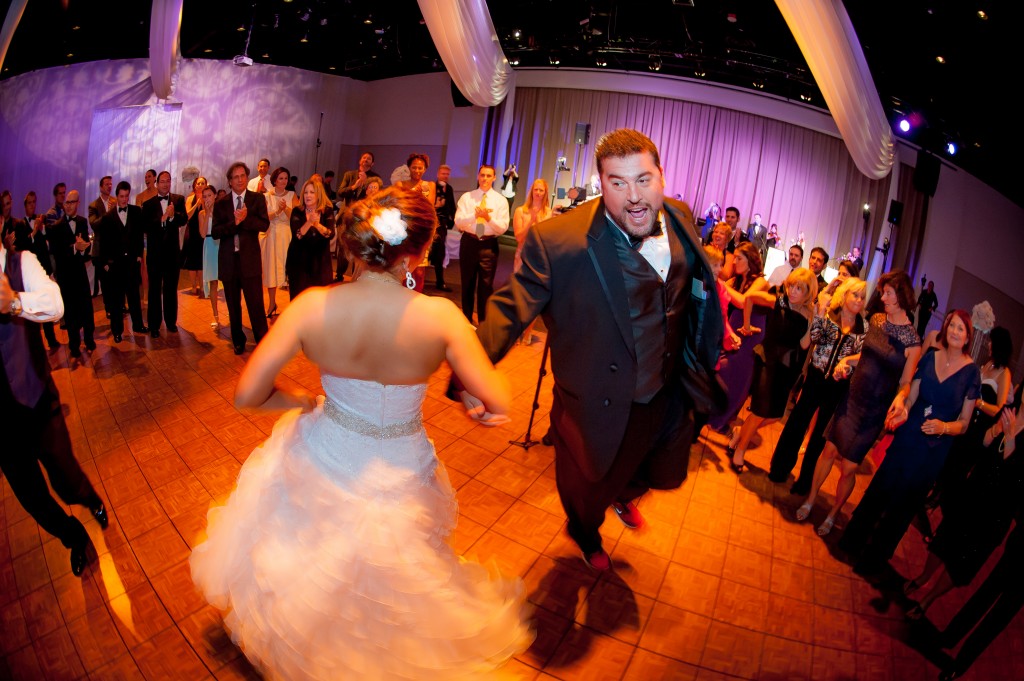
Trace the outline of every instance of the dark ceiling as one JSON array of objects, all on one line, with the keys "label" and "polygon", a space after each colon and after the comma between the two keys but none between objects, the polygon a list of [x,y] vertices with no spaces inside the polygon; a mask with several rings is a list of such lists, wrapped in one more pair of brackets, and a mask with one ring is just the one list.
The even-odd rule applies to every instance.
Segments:
[{"label": "dark ceiling", "polygon": [[[512,65],[602,68],[659,73],[704,79],[760,91],[824,108],[822,97],[776,5],[768,0],[649,0],[645,3],[619,0],[488,0],[495,29]],[[901,114],[915,116],[924,124],[904,137],[941,155],[948,140],[959,146],[954,162],[1024,206],[1024,196],[1015,165],[1024,152],[1024,140],[992,115],[1015,107],[1006,79],[1019,82],[1022,60],[1012,32],[1022,16],[1017,4],[1006,0],[846,0],[847,7],[887,113],[894,119]],[[256,62],[280,64],[367,80],[444,70],[415,0],[184,0],[181,52],[187,58],[230,59],[246,50]],[[13,39],[0,78],[67,63],[148,56],[149,3],[132,0],[106,0],[100,4],[78,0],[31,0]],[[5,16],[9,2],[0,2]]]}]

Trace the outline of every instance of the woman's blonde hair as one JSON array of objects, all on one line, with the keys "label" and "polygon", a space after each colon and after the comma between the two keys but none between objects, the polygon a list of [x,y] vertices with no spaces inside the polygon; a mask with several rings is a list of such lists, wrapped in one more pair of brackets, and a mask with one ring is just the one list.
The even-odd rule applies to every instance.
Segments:
[{"label": "woman's blonde hair", "polygon": [[722,233],[727,237],[731,237],[734,231],[733,228],[728,225],[728,223],[722,222],[718,222],[714,227],[712,233],[712,239],[715,234]]},{"label": "woman's blonde hair", "polygon": [[840,311],[845,305],[849,296],[858,293],[866,292],[867,282],[852,275],[844,281],[835,291],[829,303],[828,312]]},{"label": "woman's blonde hair", "polygon": [[804,289],[808,293],[806,298],[802,303],[792,308],[802,312],[809,319],[813,316],[814,302],[818,292],[818,285],[816,276],[807,268],[800,267],[793,270],[785,279],[784,284],[788,293],[790,288],[794,286],[798,286]]},{"label": "woman's blonde hair", "polygon": [[307,186],[312,185],[316,196],[316,209],[322,213],[324,210],[332,205],[325,192],[323,184],[319,180],[311,178],[303,184],[299,197],[300,204],[304,207],[304,193]]}]

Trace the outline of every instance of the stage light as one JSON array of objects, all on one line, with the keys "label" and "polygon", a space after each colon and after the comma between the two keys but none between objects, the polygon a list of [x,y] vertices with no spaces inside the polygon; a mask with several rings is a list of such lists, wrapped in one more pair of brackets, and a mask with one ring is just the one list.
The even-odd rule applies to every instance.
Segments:
[{"label": "stage light", "polygon": [[863,211],[866,212],[870,211],[870,207],[868,203],[864,203],[863,206]]},{"label": "stage light", "polygon": [[72,27],[72,30],[75,31],[80,30],[81,27],[77,25],[76,25]]},{"label": "stage light", "polygon": [[955,155],[957,150],[955,143],[949,142],[946,147],[947,153],[951,156]]},{"label": "stage light", "polygon": [[262,58],[267,59],[271,58],[270,57],[269,53],[264,53],[262,56]]},{"label": "stage light", "polygon": [[946,62],[945,58],[941,55],[937,55],[935,59],[937,63],[941,64],[945,64]]},{"label": "stage light", "polygon": [[519,39],[522,35],[521,30],[517,29],[515,29],[512,34],[515,39]]},{"label": "stage light", "polygon": [[371,25],[372,23],[372,15],[370,15],[362,22],[366,25]]},{"label": "stage light", "polygon": [[300,43],[308,43],[308,34],[306,34],[300,39]]},{"label": "stage light", "polygon": [[329,66],[329,70],[333,71],[337,69],[336,68],[335,66]]},{"label": "stage light", "polygon": [[706,77],[706,72],[701,68],[699,68],[694,71],[694,75],[699,78],[703,78]]},{"label": "stage light", "polygon": [[988,19],[988,17],[987,13],[980,9],[977,13],[978,18],[983,21]]},{"label": "stage light", "polygon": [[598,67],[607,67],[608,63],[605,56],[601,55],[596,55],[595,62]]},{"label": "stage light", "polygon": [[905,118],[901,118],[898,123],[898,127],[900,131],[906,133],[910,131],[911,126],[909,120]]},{"label": "stage light", "polygon": [[517,66],[521,63],[520,62],[519,58],[514,58],[509,61],[510,66]]},{"label": "stage light", "polygon": [[655,72],[659,72],[663,66],[662,59],[657,55],[650,55],[649,60],[649,70]]},{"label": "stage light", "polygon": [[560,63],[560,59],[556,56],[553,55],[549,56],[549,64],[553,66],[558,66]]},{"label": "stage light", "polygon": [[207,48],[202,52],[207,53],[212,53],[213,50],[211,48]]},{"label": "stage light", "polygon": [[237,27],[236,31],[240,32],[244,32],[247,30],[245,26],[244,25]]}]

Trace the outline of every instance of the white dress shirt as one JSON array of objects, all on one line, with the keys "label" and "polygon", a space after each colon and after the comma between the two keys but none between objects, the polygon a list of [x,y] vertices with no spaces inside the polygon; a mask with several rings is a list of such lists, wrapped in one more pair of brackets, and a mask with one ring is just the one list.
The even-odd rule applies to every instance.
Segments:
[{"label": "white dress shirt", "polygon": [[[250,180],[247,186],[248,191],[259,192],[259,184],[261,179],[258,175]],[[265,191],[273,191],[273,186],[270,180],[270,174],[268,174],[263,180]]]},{"label": "white dress shirt", "polygon": [[[46,322],[59,320],[64,315],[64,306],[58,285],[46,275],[35,254],[24,250],[21,254],[21,266],[24,291],[19,293],[22,309],[20,317],[35,322]],[[0,271],[6,271],[7,249],[0,243]]]},{"label": "white dress shirt", "polygon": [[[509,223],[508,200],[492,188],[486,194],[486,208],[490,209],[490,220],[483,223],[483,237],[498,236],[507,232]],[[456,228],[465,233],[476,235],[477,220],[475,211],[484,198],[484,192],[478,188],[462,195],[458,200],[455,221]]]}]

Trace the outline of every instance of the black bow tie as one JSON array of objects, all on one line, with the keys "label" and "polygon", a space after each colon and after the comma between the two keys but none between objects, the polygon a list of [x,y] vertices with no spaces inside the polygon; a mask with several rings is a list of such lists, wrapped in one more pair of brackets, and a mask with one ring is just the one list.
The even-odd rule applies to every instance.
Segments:
[{"label": "black bow tie", "polygon": [[660,221],[656,221],[653,226],[651,232],[647,237],[637,238],[627,234],[627,239],[632,250],[640,250],[645,238],[657,237],[662,235],[663,231],[662,226]]},{"label": "black bow tie", "polygon": [[118,210],[120,212],[126,213],[127,211],[127,207],[119,207]]}]

